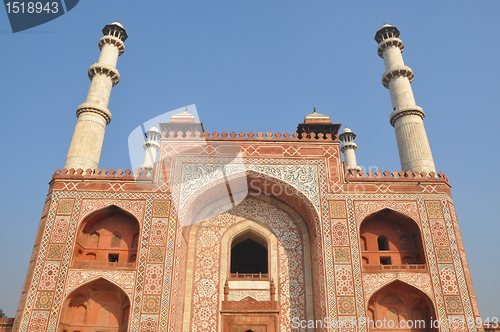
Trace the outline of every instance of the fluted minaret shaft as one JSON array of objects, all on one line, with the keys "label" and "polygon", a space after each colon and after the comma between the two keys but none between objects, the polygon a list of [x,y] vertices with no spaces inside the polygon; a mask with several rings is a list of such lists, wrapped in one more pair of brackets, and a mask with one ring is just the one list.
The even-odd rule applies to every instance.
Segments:
[{"label": "fluted minaret shaft", "polygon": [[416,171],[420,172],[424,171],[428,173],[435,170],[433,158],[423,122],[425,114],[421,107],[417,106],[415,100],[412,89],[410,84],[414,77],[412,69],[404,65],[402,54],[404,48],[404,44],[399,38],[400,31],[395,27],[389,25],[385,25],[375,34],[375,39],[379,45],[378,48],[378,55],[383,58],[386,70],[382,77],[382,84],[390,90],[393,111],[390,116],[390,123],[395,128],[402,171]]},{"label": "fluted minaret shaft", "polygon": [[124,42],[128,37],[127,32],[119,22],[106,25],[102,30],[104,35],[99,42],[99,47],[101,51],[98,62],[90,67],[88,74],[91,81],[90,87],[85,102],[78,107],[76,114],[78,118],[65,163],[64,168],[68,169],[72,168],[77,169],[96,169],[98,165],[102,148],[106,126],[111,122],[111,113],[108,108],[111,91],[113,86],[119,83],[120,76],[116,66],[119,57],[124,51]]}]

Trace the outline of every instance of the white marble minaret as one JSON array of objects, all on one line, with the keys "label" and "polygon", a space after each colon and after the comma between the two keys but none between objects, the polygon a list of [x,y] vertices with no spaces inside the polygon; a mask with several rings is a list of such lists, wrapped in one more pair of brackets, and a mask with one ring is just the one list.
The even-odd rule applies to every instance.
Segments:
[{"label": "white marble minaret", "polygon": [[384,25],[376,32],[375,39],[378,44],[378,55],[383,58],[386,70],[383,75],[382,80],[382,84],[389,89],[392,101],[393,111],[390,116],[390,123],[395,128],[401,165],[403,171],[416,171],[420,172],[424,171],[428,173],[435,170],[433,158],[424,126],[423,121],[425,115],[421,107],[417,106],[415,100],[410,83],[414,77],[413,70],[405,65],[402,57],[402,53],[404,49],[404,43],[399,39],[400,31],[396,27],[388,25]]},{"label": "white marble minaret", "polygon": [[357,135],[348,128],[344,128],[343,132],[339,135],[339,139],[342,143],[341,150],[344,155],[344,159],[346,164],[346,170],[353,170],[360,171],[361,167],[357,166],[355,151],[357,150],[357,144],[353,142]]},{"label": "white marble minaret", "polygon": [[157,152],[160,148],[158,141],[161,137],[159,130],[153,126],[144,134],[147,139],[143,145],[145,152],[144,159],[143,163],[139,166],[139,170],[152,170],[156,161],[156,156]]},{"label": "white marble minaret", "polygon": [[77,169],[94,169],[98,167],[106,126],[111,122],[111,113],[108,108],[111,91],[113,86],[119,83],[120,76],[116,66],[119,57],[124,51],[124,42],[128,37],[127,32],[120,23],[115,22],[105,26],[102,31],[104,35],[100,40],[98,45],[101,51],[98,62],[90,67],[88,74],[91,82],[86,101],[78,107],[76,114],[78,118],[65,163],[64,168],[68,169],[72,168]]}]

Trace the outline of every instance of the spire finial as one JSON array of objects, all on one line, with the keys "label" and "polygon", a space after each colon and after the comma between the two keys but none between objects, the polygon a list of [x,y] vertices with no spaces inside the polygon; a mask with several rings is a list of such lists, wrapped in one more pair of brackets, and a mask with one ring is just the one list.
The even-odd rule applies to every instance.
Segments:
[{"label": "spire finial", "polygon": [[314,113],[316,113],[316,107],[314,107],[313,112]]}]

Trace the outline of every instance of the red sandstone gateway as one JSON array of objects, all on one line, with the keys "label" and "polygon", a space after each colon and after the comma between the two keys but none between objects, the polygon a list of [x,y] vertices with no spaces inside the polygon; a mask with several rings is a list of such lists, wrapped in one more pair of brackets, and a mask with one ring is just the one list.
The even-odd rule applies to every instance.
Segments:
[{"label": "red sandstone gateway", "polygon": [[[42,215],[14,326],[15,331],[57,331],[61,332],[120,331],[266,332],[299,330],[307,327],[325,330],[329,327],[317,324],[335,324],[343,331],[369,330],[436,331],[442,328],[432,322],[447,322],[446,331],[474,331],[466,322],[480,317],[447,179],[442,173],[436,174],[423,123],[423,110],[415,104],[410,85],[414,73],[401,62],[403,45],[396,27],[385,25],[375,35],[386,67],[382,82],[391,92],[393,107],[391,122],[396,131],[403,171],[389,172],[365,172],[356,164],[354,133],[346,128],[339,136],[340,125],[332,123],[329,116],[315,112],[308,114],[295,133],[208,133],[188,112],[152,129],[144,146],[148,155],[140,171],[97,169],[105,129],[112,117],[107,107],[112,86],[118,83],[117,59],[123,52],[127,33],[120,23],[106,25],[100,44],[101,58],[89,71],[92,82],[87,99],[78,109],[78,120],[64,169],[54,173]],[[240,159],[234,163],[235,146]],[[193,221],[182,224],[180,219]]]}]

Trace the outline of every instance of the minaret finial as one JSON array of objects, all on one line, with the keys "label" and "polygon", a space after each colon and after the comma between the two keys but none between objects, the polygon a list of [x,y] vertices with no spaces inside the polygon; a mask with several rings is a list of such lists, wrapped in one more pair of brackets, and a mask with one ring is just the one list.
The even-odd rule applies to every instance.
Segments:
[{"label": "minaret finial", "polygon": [[105,26],[102,31],[104,35],[100,40],[98,45],[101,51],[98,62],[90,67],[88,74],[91,82],[86,101],[78,107],[76,114],[78,118],[65,163],[64,168],[69,169],[97,169],[99,161],[106,127],[111,121],[111,113],[108,108],[109,101],[112,87],[119,82],[120,76],[116,66],[118,58],[124,51],[124,42],[128,37],[127,32],[120,23],[115,22]]},{"label": "minaret finial", "polygon": [[406,66],[403,60],[402,53],[404,49],[404,43],[399,39],[400,31],[396,26],[385,25],[376,32],[375,39],[378,44],[378,55],[383,58],[386,69],[382,79],[382,84],[390,90],[393,110],[390,116],[390,123],[395,128],[402,171],[435,172],[435,168],[433,159],[423,122],[424,117],[424,113],[421,107],[417,106],[413,94],[412,89],[410,84],[414,77],[412,69]]}]

